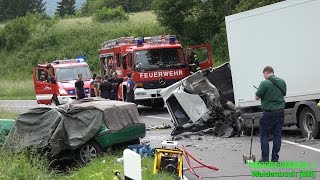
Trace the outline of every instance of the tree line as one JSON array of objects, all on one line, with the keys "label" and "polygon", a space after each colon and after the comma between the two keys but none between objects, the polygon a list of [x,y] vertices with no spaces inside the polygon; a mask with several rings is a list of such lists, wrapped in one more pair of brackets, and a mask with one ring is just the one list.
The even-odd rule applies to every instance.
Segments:
[{"label": "tree line", "polygon": [[[87,0],[82,6],[78,13],[80,17],[81,16],[90,16],[99,11],[104,10],[107,8],[111,9],[115,9],[120,7],[126,12],[134,12],[147,11],[152,9],[152,4],[153,0]],[[34,14],[37,13],[44,14],[45,10],[45,2],[42,0],[0,0],[0,22],[9,20],[24,16],[28,13]],[[57,6],[55,15],[61,17],[68,16],[72,16],[77,14],[75,7],[76,0],[62,0],[57,2]]]},{"label": "tree line", "polygon": [[[106,22],[111,19],[120,20],[128,20],[128,17],[125,13],[144,11],[151,10],[157,15],[157,19],[163,27],[167,28],[166,33],[171,33],[177,35],[180,41],[185,45],[193,45],[210,42],[213,52],[216,61],[224,62],[229,60],[228,53],[226,33],[225,22],[225,16],[282,1],[283,0],[87,0],[82,6],[78,13],[75,10],[75,0],[62,0],[57,3],[56,15],[62,17],[67,15],[92,16],[94,20],[101,22]],[[41,0],[0,0],[0,22],[16,18],[17,17],[24,16],[29,13],[44,13],[45,9],[45,3]]]},{"label": "tree line", "polygon": [[157,16],[160,23],[165,26],[179,37],[180,40],[186,45],[192,45],[210,42],[212,46],[214,56],[216,61],[220,61],[222,62],[229,61],[228,52],[225,22],[225,17],[229,15],[241,12],[255,8],[279,2],[283,0],[154,0],[153,5],[153,9]]},{"label": "tree line", "polygon": [[[28,13],[35,14],[45,14],[45,2],[42,1],[44,0],[0,0],[0,22],[3,22],[9,20],[14,19],[18,17],[22,17],[28,14]],[[75,15],[76,12],[75,7],[75,0],[62,0],[58,2],[57,1],[56,15],[62,17],[66,15]]]}]

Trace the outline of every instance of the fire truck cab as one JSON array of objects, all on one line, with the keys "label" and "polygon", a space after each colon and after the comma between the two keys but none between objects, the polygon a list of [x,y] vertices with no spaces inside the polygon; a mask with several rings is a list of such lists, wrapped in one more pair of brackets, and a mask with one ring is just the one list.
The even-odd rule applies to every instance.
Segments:
[{"label": "fire truck cab", "polygon": [[[187,47],[185,55],[183,52],[182,46],[176,39],[175,35],[161,35],[157,36],[147,37],[142,38],[124,37],[112,40],[106,41],[102,43],[102,47],[99,51],[100,57],[100,69],[102,78],[106,73],[111,78],[112,73],[116,72],[119,78],[125,78],[127,73],[130,72],[137,87],[135,91],[135,103],[147,106],[160,107],[164,106],[164,103],[160,93],[162,89],[167,87],[190,75],[190,71],[212,67],[212,62],[210,46],[211,45],[207,44],[197,46]],[[125,100],[126,81],[119,86],[118,99],[121,100]],[[197,66],[199,68],[193,68],[193,66]],[[193,62],[197,59],[198,63]]]},{"label": "fire truck cab", "polygon": [[48,105],[53,103],[56,105],[58,105],[66,103],[76,99],[75,90],[75,83],[77,79],[78,74],[82,74],[82,78],[84,83],[85,92],[88,96],[90,83],[92,81],[92,77],[91,72],[87,63],[82,59],[69,59],[67,60],[56,60],[51,63],[42,64],[38,64],[38,66],[33,68],[33,75],[36,98],[38,104],[44,104]]}]

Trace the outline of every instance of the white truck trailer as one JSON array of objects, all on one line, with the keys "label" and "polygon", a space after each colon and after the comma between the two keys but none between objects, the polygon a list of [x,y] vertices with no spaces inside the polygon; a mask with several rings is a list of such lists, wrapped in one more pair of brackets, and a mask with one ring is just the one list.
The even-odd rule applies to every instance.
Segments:
[{"label": "white truck trailer", "polygon": [[[286,104],[284,125],[297,125],[301,130],[303,136],[311,135],[315,138],[320,136],[319,121],[320,123],[320,109],[316,105],[320,98],[320,83],[316,80],[320,65],[320,0],[289,0],[237,14],[225,17],[231,69],[235,104],[243,113],[242,118],[244,122],[245,134],[249,133],[252,117],[256,117],[257,120],[262,116],[262,111],[260,108],[260,101],[255,100],[255,95],[256,89],[263,78],[262,71],[265,66],[272,66],[275,71],[275,75],[284,79],[287,84],[287,94],[285,98]],[[253,124],[258,128],[258,121]]]}]

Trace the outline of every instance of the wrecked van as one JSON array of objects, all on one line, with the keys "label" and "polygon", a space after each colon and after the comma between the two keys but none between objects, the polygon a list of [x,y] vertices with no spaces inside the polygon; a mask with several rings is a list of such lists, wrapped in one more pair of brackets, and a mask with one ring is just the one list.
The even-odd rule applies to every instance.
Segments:
[{"label": "wrecked van", "polygon": [[8,130],[9,125],[12,127],[2,148],[18,152],[27,149],[45,149],[49,156],[49,159],[53,159],[56,157],[61,157],[71,152],[82,163],[88,163],[99,154],[105,150],[113,146],[124,143],[133,144],[139,143],[139,138],[145,137],[145,124],[140,121],[138,111],[135,104],[118,101],[104,100],[92,100],[90,101],[77,102],[57,107],[38,107],[30,110],[18,116],[17,120],[6,121]]},{"label": "wrecked van", "polygon": [[230,68],[229,64],[227,63],[216,68],[208,69],[204,71],[199,71],[168,87],[160,92],[160,93],[163,98],[174,124],[175,128],[172,133],[172,135],[177,135],[186,132],[193,132],[207,130],[218,136],[232,137],[233,136],[240,133],[241,129],[241,124],[238,123],[239,112],[236,111],[234,104],[233,89]]}]

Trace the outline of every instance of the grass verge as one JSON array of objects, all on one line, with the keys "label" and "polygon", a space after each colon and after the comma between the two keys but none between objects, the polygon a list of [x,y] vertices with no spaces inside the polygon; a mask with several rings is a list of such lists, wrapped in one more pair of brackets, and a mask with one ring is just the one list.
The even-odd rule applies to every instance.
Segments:
[{"label": "grass verge", "polygon": [[27,80],[12,80],[0,79],[0,85],[1,83],[0,90],[0,100],[31,100],[35,99],[34,87],[32,78],[31,78]]},{"label": "grass verge", "polygon": [[[41,179],[64,179],[81,180],[94,179],[109,180],[113,179],[115,170],[120,171],[123,177],[123,163],[116,163],[117,156],[113,155],[107,154],[96,159],[89,164],[80,168],[72,170],[68,173],[64,174],[57,174],[52,171],[49,171],[47,167],[48,163],[46,160],[36,155],[30,155],[22,153],[18,154],[14,154],[0,149],[0,179],[22,179],[26,180]],[[170,175],[162,173],[155,175],[153,173],[153,158],[143,158],[142,161],[142,179],[147,180],[158,179],[167,180],[171,180],[175,178]]]},{"label": "grass verge", "polygon": [[[64,179],[72,179],[76,180],[81,179],[103,179],[110,180],[114,177],[113,175],[115,170],[119,171],[123,177],[124,172],[123,171],[123,163],[118,163],[116,162],[117,156],[108,154],[96,159],[88,165],[78,170],[73,171],[68,175],[61,177]],[[149,180],[155,179],[170,180],[174,179],[174,177],[167,174],[160,174],[154,175],[153,172],[153,165],[154,159],[152,158],[145,158],[143,159],[142,160],[142,179]]]},{"label": "grass verge", "polygon": [[26,154],[22,153],[18,154],[14,154],[0,149],[0,179],[23,179],[27,180],[38,179],[52,179],[55,175],[51,172],[50,172],[45,168],[46,166],[46,161],[36,156],[30,156]]},{"label": "grass verge", "polygon": [[[87,165],[72,170],[67,173],[63,174],[57,174],[52,171],[48,171],[48,161],[44,158],[36,154],[24,153],[13,154],[15,153],[4,151],[0,146],[0,180],[5,179],[17,179],[30,180],[39,179],[43,180],[50,179],[63,179],[82,180],[93,179],[110,180],[113,178],[114,170],[120,171],[122,176],[124,174],[123,169],[123,162],[119,163],[116,162],[117,158],[121,155],[121,152],[117,152],[113,154],[106,154],[94,160]],[[142,179],[147,180],[157,179],[166,180],[171,180],[175,178],[170,175],[161,173],[156,175],[153,174],[153,168],[154,158],[143,158],[142,161]],[[0,109],[0,119],[15,119],[18,114]]]},{"label": "grass verge", "polygon": [[0,119],[16,119],[16,118],[18,115],[18,113],[12,112],[7,111],[0,108]]}]

